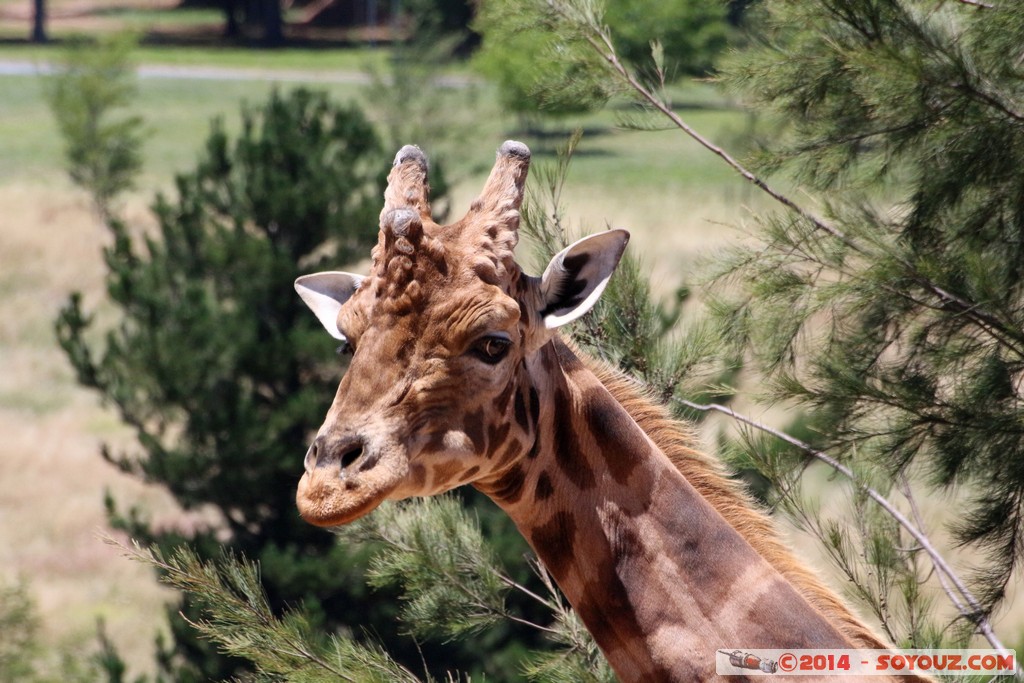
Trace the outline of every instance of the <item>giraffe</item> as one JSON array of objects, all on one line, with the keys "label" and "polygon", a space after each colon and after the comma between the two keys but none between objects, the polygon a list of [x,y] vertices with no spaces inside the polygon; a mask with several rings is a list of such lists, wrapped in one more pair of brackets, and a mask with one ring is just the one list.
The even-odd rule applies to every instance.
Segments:
[{"label": "giraffe", "polygon": [[581,239],[555,256],[539,278],[525,274],[513,257],[530,154],[526,145],[509,140],[499,148],[493,170],[464,218],[445,227],[434,222],[430,213],[427,158],[415,145],[401,148],[391,169],[369,276],[329,271],[299,277],[295,288],[329,333],[353,354],[324,423],[306,454],[296,500],[305,521],[324,527],[346,524],[370,512],[384,500],[434,495],[467,483],[477,487],[509,515],[540,558],[623,681],[714,681],[717,648],[882,648],[886,646],[789,552],[769,521],[712,459],[693,450],[694,437],[628,377],[580,352],[557,331],[592,308],[618,264],[630,236],[624,230],[609,230]]}]

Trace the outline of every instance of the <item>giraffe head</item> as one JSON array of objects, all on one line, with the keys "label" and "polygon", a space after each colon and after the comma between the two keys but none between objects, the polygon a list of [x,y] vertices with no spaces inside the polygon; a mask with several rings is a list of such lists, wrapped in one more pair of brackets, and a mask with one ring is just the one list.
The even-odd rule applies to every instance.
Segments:
[{"label": "giraffe head", "polygon": [[581,316],[593,306],[618,263],[629,236],[623,230],[608,231],[580,240],[555,256],[541,277],[526,276],[514,260],[519,214],[530,157],[527,146],[510,140],[500,147],[494,167],[481,194],[463,219],[444,227],[431,220],[426,157],[411,145],[399,150],[389,177],[370,274],[364,277],[339,271],[300,276],[295,288],[332,336],[342,341],[354,353],[329,412],[305,458],[305,472],[298,486],[297,503],[304,520],[323,527],[348,523],[372,510],[384,500],[436,494],[465,483],[492,480],[529,450],[537,421],[524,414],[538,409],[530,400],[525,359],[549,342],[556,328]]}]

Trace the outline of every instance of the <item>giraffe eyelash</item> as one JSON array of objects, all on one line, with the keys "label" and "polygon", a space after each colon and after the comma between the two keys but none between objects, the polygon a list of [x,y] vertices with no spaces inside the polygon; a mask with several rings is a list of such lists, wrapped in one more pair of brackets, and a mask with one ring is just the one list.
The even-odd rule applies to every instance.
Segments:
[{"label": "giraffe eyelash", "polygon": [[488,335],[479,339],[471,346],[470,350],[472,354],[485,363],[493,365],[503,360],[511,348],[512,344],[511,340],[503,335]]}]

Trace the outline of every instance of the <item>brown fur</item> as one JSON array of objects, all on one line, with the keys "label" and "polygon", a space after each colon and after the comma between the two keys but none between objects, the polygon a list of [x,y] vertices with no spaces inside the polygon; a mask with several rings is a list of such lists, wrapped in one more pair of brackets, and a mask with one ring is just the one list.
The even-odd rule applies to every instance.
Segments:
[{"label": "brown fur", "polygon": [[577,352],[586,365],[652,440],[668,457],[690,483],[747,541],[759,554],[781,574],[856,647],[873,649],[889,647],[851,612],[844,602],[811,571],[796,559],[783,543],[771,518],[761,511],[740,484],[728,478],[721,463],[693,449],[694,435],[682,423],[670,417],[666,409],[647,396],[638,383],[612,367],[583,353]]}]

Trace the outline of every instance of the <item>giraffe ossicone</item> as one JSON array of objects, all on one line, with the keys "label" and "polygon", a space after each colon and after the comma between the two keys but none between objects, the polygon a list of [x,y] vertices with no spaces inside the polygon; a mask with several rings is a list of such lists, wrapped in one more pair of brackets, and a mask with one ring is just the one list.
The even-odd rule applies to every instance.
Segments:
[{"label": "giraffe ossicone", "polygon": [[609,230],[580,240],[556,255],[539,278],[525,274],[513,258],[530,155],[525,144],[504,142],[482,192],[461,220],[441,226],[430,217],[427,159],[419,147],[402,147],[391,170],[369,275],[328,272],[299,277],[295,288],[332,336],[346,340],[354,353],[325,421],[308,450],[296,500],[302,518],[321,527],[344,524],[370,512],[384,500],[432,495],[469,483],[490,496],[516,523],[624,681],[691,681],[715,679],[715,652],[722,648],[836,648],[884,646],[832,593],[794,558],[764,516],[710,459],[691,449],[691,435],[621,374],[585,356],[560,338],[557,329],[586,313],[596,303],[619,262],[629,237],[624,230]]}]

